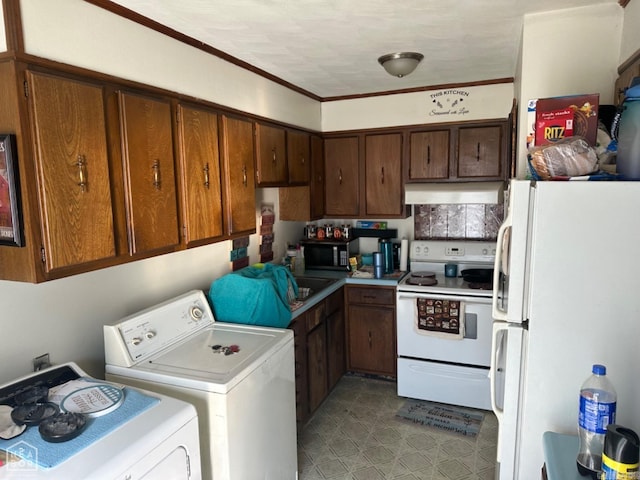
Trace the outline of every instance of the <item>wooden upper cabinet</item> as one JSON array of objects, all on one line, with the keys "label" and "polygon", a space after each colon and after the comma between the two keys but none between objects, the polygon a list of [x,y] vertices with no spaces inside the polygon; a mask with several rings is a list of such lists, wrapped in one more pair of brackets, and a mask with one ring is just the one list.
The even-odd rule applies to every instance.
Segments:
[{"label": "wooden upper cabinet", "polygon": [[265,186],[271,186],[286,185],[288,178],[286,152],[286,133],[283,128],[267,125],[256,121],[255,126],[256,148],[256,160],[255,164],[256,172],[256,184],[258,187]]},{"label": "wooden upper cabinet", "polygon": [[615,83],[614,100],[616,105],[620,105],[624,102],[626,91],[634,78],[640,76],[640,57],[625,68],[620,74]]},{"label": "wooden upper cabinet", "polygon": [[256,207],[253,136],[253,124],[249,121],[224,115],[222,116],[221,149],[224,184],[225,211],[227,220],[227,233],[231,235],[255,233],[256,227]]},{"label": "wooden upper cabinet", "polygon": [[489,125],[485,126],[460,127],[458,133],[457,178],[480,178],[484,177],[497,179],[501,179],[504,175],[503,167],[506,145],[506,133],[504,125]]},{"label": "wooden upper cabinet", "polygon": [[365,135],[365,170],[366,216],[400,215],[404,208],[402,184],[402,133],[391,133],[389,134]]},{"label": "wooden upper cabinet", "polygon": [[409,181],[418,180],[447,179],[449,177],[450,161],[450,132],[447,128],[442,130],[434,130],[415,132],[410,133]]},{"label": "wooden upper cabinet", "polygon": [[287,152],[288,174],[288,184],[293,185],[309,184],[310,179],[311,169],[310,146],[310,135],[304,132],[289,130],[287,132]]},{"label": "wooden upper cabinet", "polygon": [[334,216],[351,216],[356,217],[360,215],[359,204],[359,136],[331,138],[325,139],[325,215],[329,217]]},{"label": "wooden upper cabinet", "polygon": [[172,137],[171,106],[167,101],[120,91],[118,94],[122,150],[125,175],[125,186],[127,217],[129,229],[129,250],[132,255],[173,249],[179,242],[176,189]]},{"label": "wooden upper cabinet", "polygon": [[45,268],[47,272],[117,256],[106,133],[104,95],[102,87],[79,81],[27,71],[28,97],[31,114],[39,193],[42,236],[44,244]]},{"label": "wooden upper cabinet", "polygon": [[311,157],[310,199],[310,220],[322,218],[324,214],[325,198],[324,160],[324,143],[322,138],[313,134],[310,139]]},{"label": "wooden upper cabinet", "polygon": [[220,159],[218,141],[218,115],[208,110],[184,105],[178,105],[179,181],[181,196],[182,227],[186,245],[202,244],[223,236],[223,220]]}]

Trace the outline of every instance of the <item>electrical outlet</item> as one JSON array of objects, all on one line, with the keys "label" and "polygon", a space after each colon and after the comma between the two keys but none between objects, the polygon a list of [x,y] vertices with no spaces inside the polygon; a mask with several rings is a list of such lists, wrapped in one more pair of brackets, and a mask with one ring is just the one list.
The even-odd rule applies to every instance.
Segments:
[{"label": "electrical outlet", "polygon": [[33,359],[33,371],[39,371],[50,366],[50,364],[51,366],[49,353],[46,353],[41,355],[34,358]]}]

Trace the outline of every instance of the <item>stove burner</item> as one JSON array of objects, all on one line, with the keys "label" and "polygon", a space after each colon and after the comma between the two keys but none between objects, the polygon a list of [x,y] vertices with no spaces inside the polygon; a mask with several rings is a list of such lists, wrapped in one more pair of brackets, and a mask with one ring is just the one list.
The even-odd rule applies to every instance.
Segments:
[{"label": "stove burner", "polygon": [[435,277],[423,277],[415,276],[411,275],[406,281],[407,284],[419,286],[432,286],[437,285],[438,281]]},{"label": "stove burner", "polygon": [[436,274],[435,272],[427,271],[415,271],[417,272],[412,272],[410,273],[411,277],[418,278],[435,278]]},{"label": "stove burner", "polygon": [[471,282],[468,284],[470,289],[488,290],[492,290],[492,283],[488,282]]}]

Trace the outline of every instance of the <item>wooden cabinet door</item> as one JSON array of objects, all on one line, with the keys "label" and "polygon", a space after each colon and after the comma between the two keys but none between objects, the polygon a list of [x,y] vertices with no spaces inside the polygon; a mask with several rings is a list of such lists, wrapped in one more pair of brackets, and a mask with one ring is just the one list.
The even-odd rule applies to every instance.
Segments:
[{"label": "wooden cabinet door", "polygon": [[350,216],[355,217],[359,216],[359,140],[357,136],[352,137],[330,138],[325,140],[325,216]]},{"label": "wooden cabinet door", "polygon": [[329,391],[333,388],[346,372],[346,355],[345,332],[344,309],[341,309],[327,316],[326,322],[327,326],[328,382]]},{"label": "wooden cabinet door", "polygon": [[342,288],[333,293],[325,300],[325,304],[327,331],[327,353],[328,387],[330,391],[333,388],[346,372],[346,349],[344,303],[344,289]]},{"label": "wooden cabinet door", "polygon": [[222,116],[222,152],[225,199],[225,208],[227,223],[227,234],[232,235],[244,233],[254,233],[256,229],[256,204],[254,171],[253,127],[250,121],[232,117]]},{"label": "wooden cabinet door", "polygon": [[256,182],[257,186],[274,186],[287,184],[287,171],[285,130],[281,128],[258,123],[255,124],[256,146]]},{"label": "wooden cabinet door", "polygon": [[414,180],[425,180],[446,179],[449,177],[450,155],[450,131],[446,129],[444,130],[434,130],[430,131],[414,132],[410,134],[410,150],[409,181]]},{"label": "wooden cabinet door", "polygon": [[45,270],[50,271],[116,256],[116,248],[104,109],[104,96],[102,88],[88,83],[32,72],[28,72],[29,95],[40,201],[42,234],[45,252]]},{"label": "wooden cabinet door", "polygon": [[365,170],[366,216],[398,215],[402,213],[404,203],[402,195],[402,133],[387,134],[365,135]]},{"label": "wooden cabinet door", "polygon": [[325,194],[324,165],[324,151],[322,138],[314,135],[310,138],[311,158],[311,165],[312,171],[310,181],[310,220],[320,219],[324,216]]},{"label": "wooden cabinet door", "polygon": [[505,152],[503,151],[504,127],[498,125],[490,126],[460,127],[458,131],[458,159],[457,178],[473,178],[488,177],[500,180],[503,175],[502,165]]},{"label": "wooden cabinet door", "polygon": [[358,305],[350,305],[348,307],[349,364],[349,368],[361,372],[395,376],[396,367],[395,310],[389,307]]},{"label": "wooden cabinet door", "polygon": [[[326,323],[323,322],[307,334],[308,374],[308,383],[309,393],[308,400],[310,413],[314,412],[326,397],[328,393],[327,372],[327,351],[326,328]],[[306,313],[313,315],[312,311]]]},{"label": "wooden cabinet door", "polygon": [[310,135],[304,132],[289,130],[287,133],[287,153],[288,175],[288,181],[289,185],[301,185],[308,184],[310,180],[311,165],[310,150]]},{"label": "wooden cabinet door", "polygon": [[223,227],[221,180],[218,140],[218,115],[210,111],[183,105],[178,105],[179,163],[179,172],[181,189],[181,206],[183,223],[183,230],[186,245],[200,244],[220,237],[224,234]]},{"label": "wooden cabinet door", "polygon": [[616,105],[621,105],[624,100],[627,88],[629,87],[631,82],[635,77],[640,76],[640,60],[637,60],[624,70],[617,79],[615,83],[614,101]]},{"label": "wooden cabinet door", "polygon": [[171,108],[169,103],[162,100],[119,91],[120,119],[124,162],[127,217],[130,231],[129,246],[131,255],[160,250],[169,250],[179,244],[179,231],[177,213],[176,185],[172,139]]},{"label": "wooden cabinet door", "polygon": [[307,341],[306,322],[304,314],[294,320],[289,327],[293,330],[294,336],[295,374],[296,406],[297,431],[301,431],[309,415],[308,401],[307,364]]}]

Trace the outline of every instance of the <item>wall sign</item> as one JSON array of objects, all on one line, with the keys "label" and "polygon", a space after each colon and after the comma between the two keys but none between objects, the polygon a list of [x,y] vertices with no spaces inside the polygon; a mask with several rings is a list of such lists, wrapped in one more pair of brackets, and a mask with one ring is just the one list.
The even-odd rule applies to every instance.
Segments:
[{"label": "wall sign", "polygon": [[443,90],[430,94],[430,102],[429,116],[449,116],[454,115],[458,117],[463,117],[470,114],[471,103],[470,100],[473,100],[469,91],[462,89],[450,89],[448,90]]},{"label": "wall sign", "polygon": [[23,246],[18,171],[16,152],[15,135],[4,134],[0,136],[0,244],[15,246]]}]

